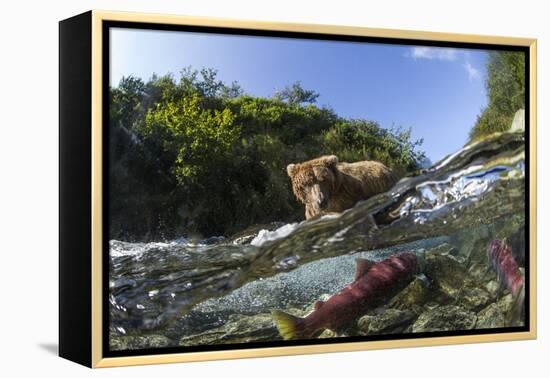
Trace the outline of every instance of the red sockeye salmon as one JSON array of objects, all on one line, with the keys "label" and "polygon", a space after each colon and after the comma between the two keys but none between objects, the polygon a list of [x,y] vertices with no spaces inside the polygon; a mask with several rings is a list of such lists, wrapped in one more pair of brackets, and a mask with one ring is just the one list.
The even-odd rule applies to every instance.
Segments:
[{"label": "red sockeye salmon", "polygon": [[525,293],[524,278],[520,271],[516,260],[509,245],[504,240],[493,240],[489,245],[487,249],[487,255],[500,281],[511,293],[514,301],[509,322],[516,323],[524,317],[524,305]]},{"label": "red sockeye salmon", "polygon": [[380,262],[375,263],[365,259],[357,259],[357,267],[354,281],[326,301],[317,301],[314,305],[314,311],[305,317],[297,317],[278,310],[273,310],[272,314],[277,325],[279,332],[284,339],[305,339],[315,337],[327,328],[336,332],[349,326],[368,311],[382,306],[407,286],[422,269],[420,261],[422,259],[412,252],[403,252],[390,257]]}]

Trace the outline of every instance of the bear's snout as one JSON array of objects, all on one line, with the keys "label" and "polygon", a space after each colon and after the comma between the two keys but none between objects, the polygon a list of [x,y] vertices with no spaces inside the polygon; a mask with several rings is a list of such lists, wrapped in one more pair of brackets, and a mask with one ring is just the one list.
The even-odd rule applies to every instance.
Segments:
[{"label": "bear's snout", "polygon": [[316,184],[311,187],[310,196],[310,203],[314,204],[313,208],[317,209],[316,213],[318,210],[325,209],[328,205],[328,197],[324,192],[320,185]]}]

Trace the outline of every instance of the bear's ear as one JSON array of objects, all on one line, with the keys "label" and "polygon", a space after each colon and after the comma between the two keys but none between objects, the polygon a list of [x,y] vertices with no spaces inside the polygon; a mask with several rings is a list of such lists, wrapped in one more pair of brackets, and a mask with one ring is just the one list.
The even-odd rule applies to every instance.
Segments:
[{"label": "bear's ear", "polygon": [[289,164],[287,167],[287,172],[288,176],[293,177],[295,172],[296,165],[294,164]]},{"label": "bear's ear", "polygon": [[338,162],[338,160],[337,156],[333,155],[329,155],[331,156],[328,156],[324,159],[327,166],[335,166]]}]

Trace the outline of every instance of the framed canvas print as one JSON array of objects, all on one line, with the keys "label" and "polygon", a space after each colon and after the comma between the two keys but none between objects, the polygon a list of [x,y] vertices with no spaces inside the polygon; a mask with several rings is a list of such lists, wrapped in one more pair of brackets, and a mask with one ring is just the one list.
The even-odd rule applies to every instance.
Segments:
[{"label": "framed canvas print", "polygon": [[527,39],[305,24],[266,23],[203,18],[92,11],[60,22],[60,356],[90,367],[113,366],[526,339],[536,338],[536,40]]}]

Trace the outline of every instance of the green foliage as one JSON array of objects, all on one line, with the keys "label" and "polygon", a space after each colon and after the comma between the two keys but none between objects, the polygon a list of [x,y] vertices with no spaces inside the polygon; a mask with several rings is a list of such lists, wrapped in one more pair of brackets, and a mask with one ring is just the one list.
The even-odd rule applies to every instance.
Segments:
[{"label": "green foliage", "polygon": [[111,90],[111,100],[110,115],[111,123],[126,126],[131,126],[134,122],[145,91],[145,85],[141,79],[132,77],[126,77],[121,80],[118,87]]},{"label": "green foliage", "polygon": [[470,139],[475,140],[492,133],[497,132],[501,132],[507,130],[510,126],[516,111],[525,107],[525,54],[521,52],[499,51],[495,51],[490,53],[487,65],[487,75],[486,86],[488,94],[488,105],[478,117],[476,124],[470,133]]},{"label": "green foliage", "polygon": [[342,120],[323,134],[323,143],[329,153],[339,156],[340,160],[345,161],[375,160],[384,162],[389,166],[403,173],[418,168],[418,163],[422,161],[425,157],[424,153],[416,149],[424,142],[420,140],[411,142],[411,128],[404,130],[400,128],[388,130],[381,128],[376,122],[361,120]]},{"label": "green foliage", "polygon": [[341,161],[378,160],[402,172],[416,169],[424,154],[418,149],[423,141],[411,141],[410,130],[397,129],[385,130],[373,121],[340,119],[332,110],[314,105],[318,93],[303,89],[298,82],[269,99],[245,95],[237,83],[227,85],[218,79],[216,71],[209,69],[198,71],[186,67],[177,79],[170,75],[153,77],[146,83],[132,77],[124,78],[118,87],[111,89],[110,126],[110,201],[111,237],[132,240],[167,238],[184,235],[229,235],[251,225],[276,221],[294,221],[303,219],[303,206],[294,199],[286,168],[289,163],[307,160],[326,154],[337,154]]},{"label": "green foliage", "polygon": [[223,82],[217,78],[217,70],[210,68],[204,68],[199,71],[195,70],[190,67],[185,67],[180,73],[181,77],[180,78],[179,87],[187,94],[195,93],[204,98],[212,98],[216,97],[229,98],[237,97],[243,94],[242,88],[238,84],[237,82],[232,82],[230,86],[228,86]]},{"label": "green foliage", "polygon": [[204,109],[201,105],[201,97],[195,93],[187,97],[183,97],[179,99],[162,103],[147,112],[143,132],[145,138],[161,142],[165,152],[175,157],[174,166],[174,172],[178,180],[183,183],[196,182],[199,176],[204,174],[206,170],[215,168],[215,164],[231,157],[231,151],[240,134],[240,127],[234,125],[235,115],[228,109],[218,110]]},{"label": "green foliage", "polygon": [[312,90],[307,90],[302,87],[300,82],[296,82],[290,86],[287,86],[282,90],[275,93],[274,97],[282,101],[285,101],[292,105],[298,105],[306,103],[310,103],[311,104],[315,103],[319,95],[319,94]]}]

